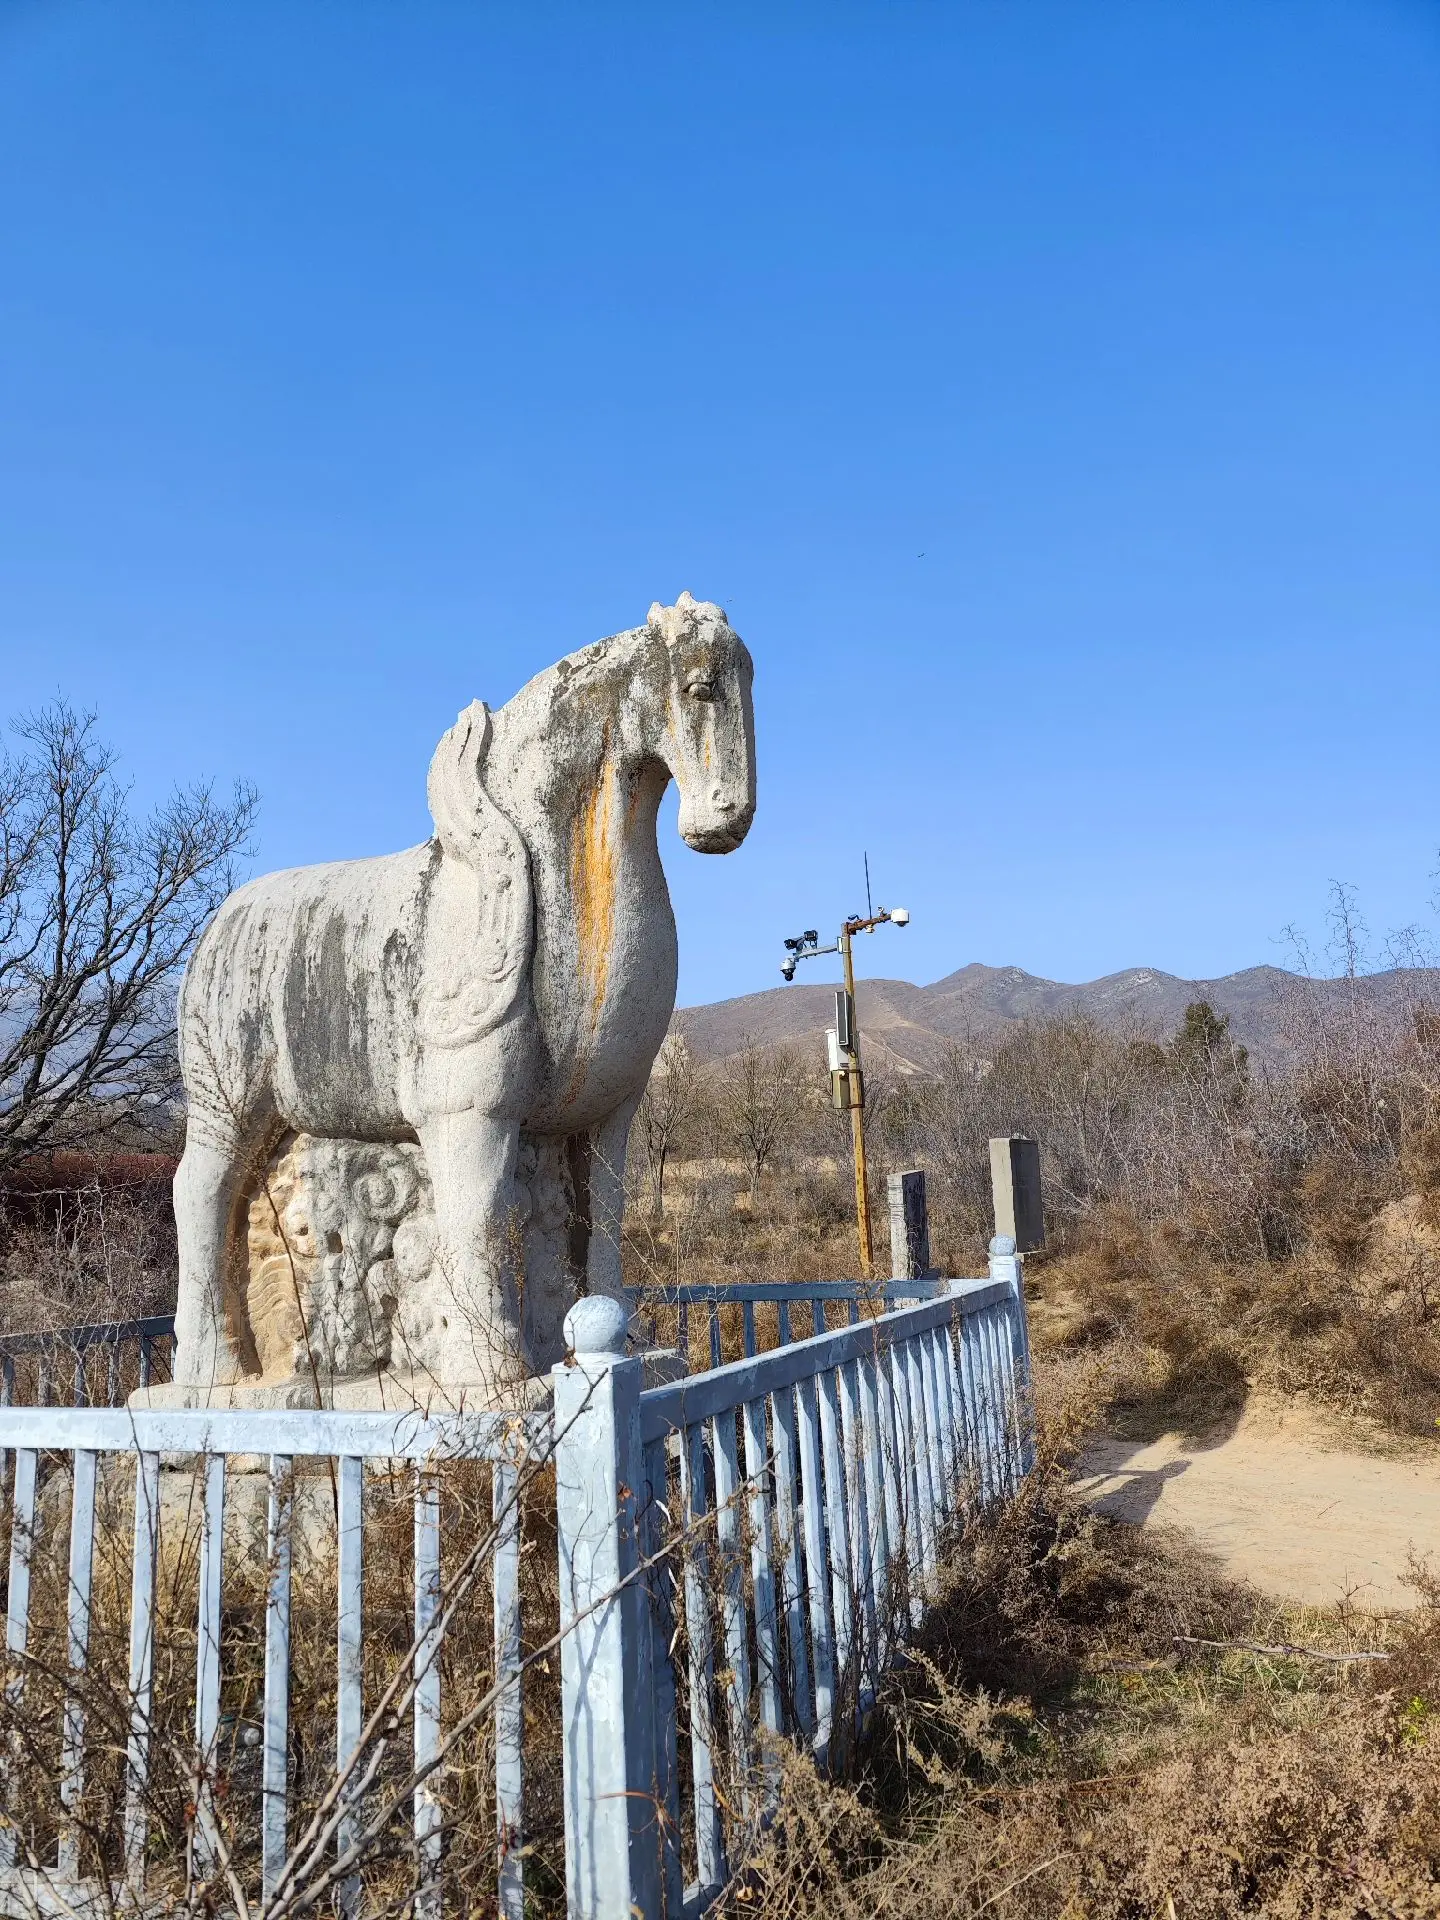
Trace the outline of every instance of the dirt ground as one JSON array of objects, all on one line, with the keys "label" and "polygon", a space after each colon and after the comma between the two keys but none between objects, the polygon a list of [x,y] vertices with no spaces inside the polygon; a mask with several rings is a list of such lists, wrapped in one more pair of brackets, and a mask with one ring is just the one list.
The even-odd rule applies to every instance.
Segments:
[{"label": "dirt ground", "polygon": [[1253,1393],[1233,1430],[1206,1442],[1171,1434],[1145,1443],[1103,1436],[1088,1449],[1077,1474],[1080,1489],[1101,1511],[1134,1524],[1172,1524],[1187,1528],[1233,1572],[1267,1592],[1309,1605],[1328,1606],[1348,1598],[1362,1609],[1412,1606],[1416,1598],[1403,1579],[1409,1553],[1440,1556],[1440,1447],[1385,1453],[1358,1450],[1324,1415],[1302,1402]]}]

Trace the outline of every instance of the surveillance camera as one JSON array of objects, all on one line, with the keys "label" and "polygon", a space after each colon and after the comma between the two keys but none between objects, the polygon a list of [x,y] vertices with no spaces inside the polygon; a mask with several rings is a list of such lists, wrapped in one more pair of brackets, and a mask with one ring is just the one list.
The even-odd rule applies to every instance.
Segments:
[{"label": "surveillance camera", "polygon": [[781,963],[780,971],[787,982],[793,981],[796,970],[796,960],[792,953],[786,960]]},{"label": "surveillance camera", "polygon": [[901,907],[890,910],[890,919],[893,924],[903,927],[909,923],[910,917],[909,911]]},{"label": "surveillance camera", "polygon": [[818,930],[805,930],[803,937],[804,942],[810,946],[814,946],[818,944],[819,937]]}]

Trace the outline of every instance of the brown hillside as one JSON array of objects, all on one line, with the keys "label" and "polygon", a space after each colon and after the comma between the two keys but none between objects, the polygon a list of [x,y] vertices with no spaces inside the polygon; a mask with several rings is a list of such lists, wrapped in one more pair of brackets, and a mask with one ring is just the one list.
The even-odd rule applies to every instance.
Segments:
[{"label": "brown hillside", "polygon": [[[902,1072],[927,1072],[948,1041],[969,1042],[982,1050],[1009,1026],[1028,1018],[1082,1010],[1108,1027],[1173,1032],[1182,1021],[1187,1004],[1203,998],[1229,1017],[1235,1037],[1261,1056],[1283,1055],[1282,1008],[1286,993],[1303,989],[1339,998],[1353,985],[1344,979],[1307,981],[1282,969],[1262,965],[1213,980],[1188,980],[1149,968],[1133,968],[1086,983],[1070,985],[1033,976],[1016,967],[996,968],[974,962],[925,987],[894,979],[864,980],[856,991],[865,1043]],[[773,989],[678,1012],[676,1023],[702,1061],[721,1060],[739,1051],[748,1037],[765,1046],[788,1043],[822,1050],[824,1029],[833,1022],[834,984],[811,983]],[[1379,1002],[1426,984],[1440,990],[1440,970],[1411,970],[1366,975],[1353,986]]]}]

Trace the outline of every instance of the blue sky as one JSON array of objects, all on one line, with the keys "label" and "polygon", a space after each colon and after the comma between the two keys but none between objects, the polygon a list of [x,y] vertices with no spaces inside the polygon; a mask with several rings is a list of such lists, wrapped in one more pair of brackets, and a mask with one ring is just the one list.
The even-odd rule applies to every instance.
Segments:
[{"label": "blue sky", "polygon": [[143,799],[196,776],[253,779],[264,799],[256,869],[390,849],[425,835],[424,768],[438,734],[473,696],[500,703],[535,670],[686,588],[724,603],[756,655],[761,809],[746,848],[723,861],[689,854],[662,821],[690,1002],[774,984],[783,934],[833,923],[861,899],[860,855],[915,922],[867,947],[868,970],[929,980],[973,958],[1073,980],[1140,963],[1202,977],[1283,955],[1286,923],[1321,924],[1328,880],[1354,881],[1372,926],[1427,925],[1440,830],[1440,8],[1397,0],[1080,0],[888,5],[494,5],[301,0],[222,7],[6,1],[0,26],[0,686],[11,713],[58,690],[97,709]]}]

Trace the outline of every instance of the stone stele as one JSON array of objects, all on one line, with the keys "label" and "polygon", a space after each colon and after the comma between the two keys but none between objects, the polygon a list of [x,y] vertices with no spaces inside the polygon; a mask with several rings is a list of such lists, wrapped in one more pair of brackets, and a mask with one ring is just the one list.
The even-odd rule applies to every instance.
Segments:
[{"label": "stone stele", "polygon": [[474,702],[439,743],[428,774],[434,837],[407,852],[270,874],[233,892],[202,937],[180,992],[179,1028],[189,1127],[175,1186],[180,1268],[175,1382],[164,1397],[192,1404],[509,1404],[564,1352],[563,1318],[578,1292],[624,1299],[619,1242],[627,1130],[674,1009],[677,934],[655,836],[659,802],[671,777],[680,789],[680,836],[702,853],[731,852],[747,834],[756,802],[751,659],[720,608],[682,595],[674,607],[653,606],[645,624],[567,656],[494,712]]}]

